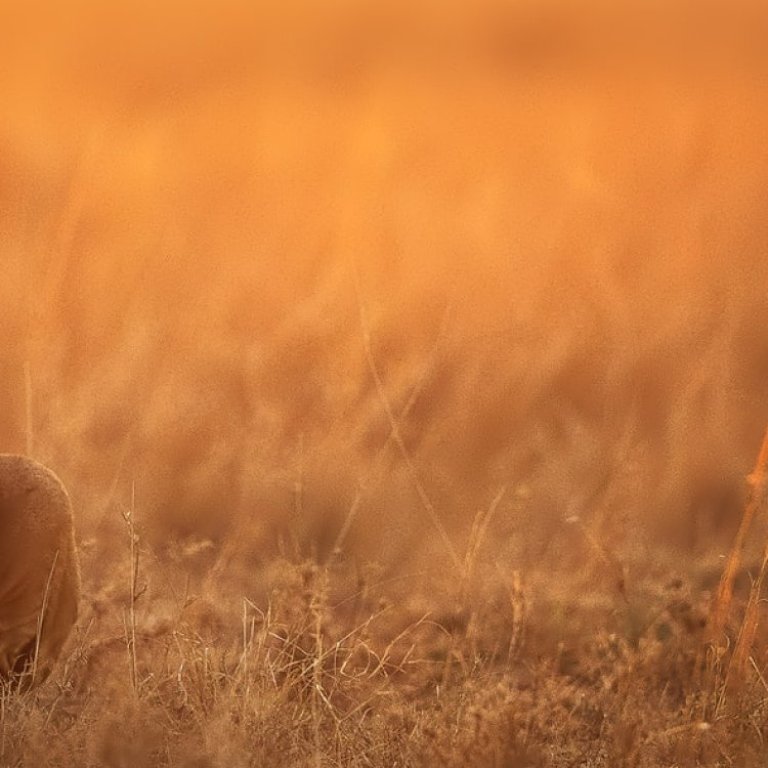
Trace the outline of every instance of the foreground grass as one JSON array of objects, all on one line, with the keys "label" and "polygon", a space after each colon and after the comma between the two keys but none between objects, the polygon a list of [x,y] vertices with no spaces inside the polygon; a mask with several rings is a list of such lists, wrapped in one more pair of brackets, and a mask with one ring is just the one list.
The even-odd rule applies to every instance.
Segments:
[{"label": "foreground grass", "polygon": [[757,637],[747,672],[728,682],[729,651],[706,642],[706,598],[679,577],[649,580],[626,593],[581,595],[562,602],[558,591],[529,586],[519,573],[492,581],[480,569],[473,580],[435,578],[433,592],[421,591],[415,581],[402,593],[375,587],[372,565],[271,562],[264,604],[226,594],[166,598],[145,589],[141,575],[134,568],[131,589],[102,603],[93,600],[55,677],[31,694],[4,693],[0,713],[0,766],[16,766],[632,766],[763,765],[768,711],[762,638]]}]

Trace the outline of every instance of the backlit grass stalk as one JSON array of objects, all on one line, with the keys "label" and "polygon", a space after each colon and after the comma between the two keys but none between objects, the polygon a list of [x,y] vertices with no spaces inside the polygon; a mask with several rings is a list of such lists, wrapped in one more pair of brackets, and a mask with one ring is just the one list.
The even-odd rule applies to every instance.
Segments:
[{"label": "backlit grass stalk", "polygon": [[[747,669],[750,664],[752,651],[759,624],[760,597],[768,568],[768,539],[764,546],[764,551],[759,573],[751,588],[745,613],[726,677],[726,688],[734,689],[739,687],[745,680]],[[762,473],[758,476],[754,475],[750,478],[755,508],[752,513],[758,509],[764,497],[766,478],[766,468],[764,463],[760,469]],[[763,444],[764,450],[768,439],[768,429]]]},{"label": "backlit grass stalk", "polygon": [[135,484],[132,484],[131,495],[131,505],[129,510],[123,514],[128,530],[130,542],[130,599],[127,618],[125,620],[125,634],[132,688],[135,694],[138,693],[136,647],[136,620],[135,605],[141,594],[137,587],[139,566],[139,556],[138,539],[135,529]]},{"label": "backlit grass stalk", "polygon": [[[743,550],[747,535],[757,512],[763,503],[766,487],[766,476],[768,468],[768,427],[765,432],[754,470],[749,477],[749,496],[734,543],[729,553],[716,595],[710,610],[709,631],[709,641],[719,646],[722,641],[725,628],[730,615],[735,579],[741,564]],[[762,583],[762,578],[766,565],[764,560],[758,582]],[[757,596],[755,596],[755,612],[756,608]],[[753,601],[750,595],[750,606]],[[746,634],[743,641],[747,642]],[[765,552],[768,556],[768,547]]]},{"label": "backlit grass stalk", "polygon": [[30,685],[34,683],[37,675],[40,647],[46,614],[48,609],[52,579],[55,571],[59,556],[59,552],[57,551],[48,576],[42,604],[40,612],[38,616],[37,631],[35,639],[35,649],[30,672]]},{"label": "backlit grass stalk", "polygon": [[353,263],[353,276],[362,333],[365,357],[383,409],[389,423],[392,438],[411,477],[416,491],[427,515],[444,545],[446,551],[457,570],[464,577],[464,564],[460,558],[421,481],[418,471],[406,446],[398,423],[386,394],[383,382],[373,354],[370,328],[366,308],[363,302],[357,265]]},{"label": "backlit grass stalk", "polygon": [[[362,505],[364,494],[374,476],[379,472],[390,447],[396,440],[396,429],[391,426],[386,440],[377,452],[367,473],[359,482],[359,486],[344,523],[336,539],[332,552],[333,557],[340,555],[346,539]],[[443,343],[447,335],[448,323],[451,313],[451,304],[447,303],[438,334],[429,358],[410,393],[408,400],[398,415],[395,423],[399,424],[406,419],[421,395],[426,384],[437,365]]]}]

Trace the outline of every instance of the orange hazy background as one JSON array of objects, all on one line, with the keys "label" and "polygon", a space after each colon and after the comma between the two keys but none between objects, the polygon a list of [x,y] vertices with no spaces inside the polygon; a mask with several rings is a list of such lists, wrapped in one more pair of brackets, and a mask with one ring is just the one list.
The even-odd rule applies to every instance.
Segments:
[{"label": "orange hazy background", "polygon": [[73,493],[83,547],[99,553],[121,506],[134,505],[147,541],[160,553],[182,542],[204,542],[234,558],[256,563],[276,552],[325,556],[334,546],[395,564],[416,557],[438,565],[462,550],[475,514],[504,492],[491,527],[496,557],[526,567],[584,557],[597,540],[641,560],[663,550],[696,554],[727,541],[739,518],[748,473],[768,418],[768,62],[764,44],[768,18],[758,4],[545,2],[412,3],[226,2],[24,5],[5,4],[0,45],[0,451],[29,452],[57,469]]}]

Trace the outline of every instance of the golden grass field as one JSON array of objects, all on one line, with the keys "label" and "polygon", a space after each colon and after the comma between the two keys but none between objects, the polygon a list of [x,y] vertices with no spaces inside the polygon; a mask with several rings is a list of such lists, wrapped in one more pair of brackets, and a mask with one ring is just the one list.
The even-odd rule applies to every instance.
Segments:
[{"label": "golden grass field", "polygon": [[[764,47],[767,16],[757,2],[647,5],[588,2],[374,3],[125,2],[103,7],[82,0],[50,6],[3,4],[0,54],[0,451],[29,454],[57,471],[72,495],[84,591],[78,623],[52,677],[36,690],[0,694],[0,766],[186,766],[396,766],[613,767],[765,766],[768,753],[768,637],[758,575],[768,533],[759,452],[768,419],[768,62]],[[755,516],[740,548],[733,541],[749,501]],[[729,555],[735,593],[716,593]]]}]

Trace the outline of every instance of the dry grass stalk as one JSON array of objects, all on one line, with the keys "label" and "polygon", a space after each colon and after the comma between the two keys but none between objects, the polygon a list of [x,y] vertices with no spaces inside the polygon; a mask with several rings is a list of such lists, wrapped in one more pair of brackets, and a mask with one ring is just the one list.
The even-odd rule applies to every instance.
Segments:
[{"label": "dry grass stalk", "polygon": [[44,627],[45,617],[47,612],[51,594],[51,587],[52,581],[59,557],[61,551],[56,551],[46,584],[43,601],[38,618],[37,632],[35,639],[35,649],[31,667],[29,674],[29,684],[34,685],[37,677],[39,656],[40,652],[40,644]]},{"label": "dry grass stalk", "polygon": [[720,645],[730,613],[735,579],[741,564],[743,550],[746,538],[755,516],[763,501],[766,485],[766,473],[768,469],[768,429],[767,427],[754,469],[749,478],[750,493],[734,543],[730,551],[710,613],[709,626],[709,642]]},{"label": "dry grass stalk", "polygon": [[447,335],[448,324],[451,314],[451,304],[447,303],[438,333],[429,359],[424,367],[411,391],[408,400],[399,413],[394,426],[390,426],[390,430],[386,440],[376,454],[370,467],[364,476],[360,479],[358,488],[342,526],[334,543],[331,556],[336,556],[341,553],[352,526],[362,506],[366,491],[372,479],[384,467],[384,459],[388,454],[389,447],[394,444],[398,436],[397,425],[405,420],[419,399],[425,386],[437,365],[440,355],[441,348]]},{"label": "dry grass stalk", "polygon": [[751,656],[753,646],[759,623],[759,597],[762,585],[763,569],[760,576],[752,585],[747,606],[733,653],[728,666],[725,683],[725,689],[730,690],[738,690],[744,683]]},{"label": "dry grass stalk", "polygon": [[490,523],[507,492],[507,486],[503,485],[499,490],[488,508],[479,510],[474,519],[465,555],[462,585],[462,603],[466,602],[467,593],[479,553],[486,538]]},{"label": "dry grass stalk", "polygon": [[[752,584],[744,618],[729,666],[726,682],[726,687],[732,689],[740,687],[745,680],[748,667],[755,665],[751,655],[759,625],[760,599],[762,588],[768,569],[768,541],[766,541],[760,570],[756,579]],[[760,478],[755,478],[754,492],[757,496],[759,506],[765,481],[765,472]]]},{"label": "dry grass stalk", "polygon": [[132,484],[130,509],[122,513],[128,530],[130,553],[130,600],[127,616],[124,620],[124,627],[126,647],[128,654],[131,683],[134,693],[138,694],[138,683],[136,649],[136,604],[143,591],[138,588],[139,563],[140,553],[138,545],[138,538],[135,526],[135,484]]},{"label": "dry grass stalk", "polygon": [[464,574],[464,565],[458,555],[449,535],[425,489],[413,460],[402,436],[400,427],[385,391],[384,384],[373,354],[370,326],[365,305],[363,301],[357,265],[353,264],[353,273],[366,361],[375,384],[378,396],[388,421],[392,437],[407,468],[418,496],[424,509],[445,547],[446,551],[459,573]]}]

